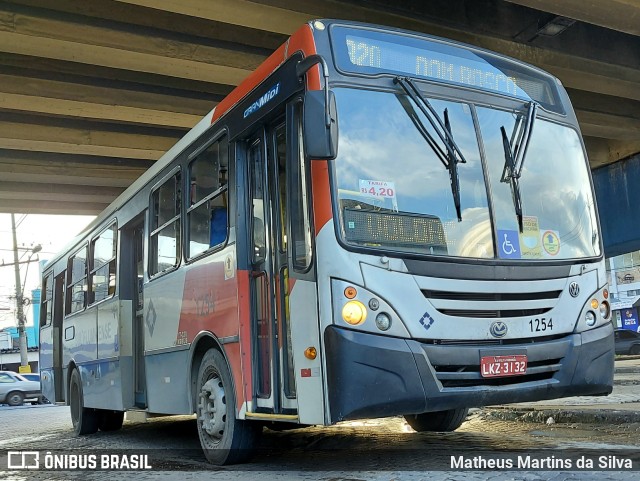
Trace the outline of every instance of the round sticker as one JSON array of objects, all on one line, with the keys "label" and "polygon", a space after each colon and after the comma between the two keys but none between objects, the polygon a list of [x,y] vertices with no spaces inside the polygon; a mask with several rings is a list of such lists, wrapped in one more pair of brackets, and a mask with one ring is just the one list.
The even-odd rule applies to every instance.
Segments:
[{"label": "round sticker", "polygon": [[546,253],[552,256],[557,255],[560,249],[560,240],[556,232],[547,230],[543,233],[542,237],[542,241],[543,247]]}]

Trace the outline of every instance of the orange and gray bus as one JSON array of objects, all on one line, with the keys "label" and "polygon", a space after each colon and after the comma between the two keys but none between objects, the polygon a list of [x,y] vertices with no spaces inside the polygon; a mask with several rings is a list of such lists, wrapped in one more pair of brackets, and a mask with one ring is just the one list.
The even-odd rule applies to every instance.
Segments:
[{"label": "orange and gray bus", "polygon": [[612,391],[614,344],[601,237],[588,161],[574,111],[561,81],[533,66],[472,46],[412,32],[351,22],[320,20],[305,24],[117,199],[43,269],[40,361],[44,396],[68,404],[77,434],[120,429],[125,411],[196,416],[199,436],[207,460],[218,465],[245,460],[264,425],[329,425],[345,420],[402,415],[417,432],[455,430],[464,420],[469,407],[583,395],[605,395]]}]

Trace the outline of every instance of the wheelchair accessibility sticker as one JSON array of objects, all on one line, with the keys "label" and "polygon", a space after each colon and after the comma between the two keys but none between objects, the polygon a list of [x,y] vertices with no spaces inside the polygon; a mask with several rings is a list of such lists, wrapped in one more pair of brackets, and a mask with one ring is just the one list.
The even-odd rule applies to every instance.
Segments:
[{"label": "wheelchair accessibility sticker", "polygon": [[518,232],[514,230],[498,230],[498,243],[499,257],[509,259],[521,259],[521,254],[520,245]]}]

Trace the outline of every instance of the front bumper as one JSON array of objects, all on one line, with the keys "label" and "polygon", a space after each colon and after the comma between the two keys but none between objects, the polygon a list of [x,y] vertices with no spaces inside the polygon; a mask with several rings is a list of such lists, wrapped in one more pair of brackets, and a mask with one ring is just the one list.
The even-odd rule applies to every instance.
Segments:
[{"label": "front bumper", "polygon": [[[325,330],[328,396],[331,421],[421,413],[463,407],[469,407],[518,402],[525,402],[579,395],[606,395],[612,391],[614,366],[614,349],[613,326],[609,323],[604,326],[585,332],[537,342],[517,343],[505,345],[441,344],[426,344],[416,340],[385,337],[331,326]],[[480,376],[480,356],[506,354],[526,354],[528,360],[527,375],[487,379]]]}]

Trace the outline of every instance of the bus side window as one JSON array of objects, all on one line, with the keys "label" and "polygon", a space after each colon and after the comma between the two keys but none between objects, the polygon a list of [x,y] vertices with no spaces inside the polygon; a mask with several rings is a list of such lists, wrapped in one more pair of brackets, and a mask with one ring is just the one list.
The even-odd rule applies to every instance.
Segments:
[{"label": "bus side window", "polygon": [[69,258],[67,270],[67,297],[65,305],[65,314],[71,314],[83,310],[87,304],[87,247],[85,246]]},{"label": "bus side window", "polygon": [[294,149],[290,171],[290,196],[292,244],[293,268],[299,271],[306,271],[311,266],[312,254],[311,220],[309,210],[309,186],[310,178],[305,160],[300,106],[297,107],[295,118],[294,143]]},{"label": "bus side window", "polygon": [[223,137],[210,145],[191,162],[189,169],[189,183],[190,187],[189,204],[187,211],[188,238],[187,242],[188,258],[194,257],[214,247],[224,244],[227,240],[228,224],[228,143],[227,138]]},{"label": "bus side window", "polygon": [[181,190],[180,185],[181,179],[180,172],[176,172],[152,193],[151,204],[151,212],[149,246],[149,275],[152,276],[179,265],[181,245],[180,233],[181,229]]},{"label": "bus side window", "polygon": [[40,317],[40,326],[50,325],[52,320],[53,299],[53,273],[51,273],[45,277],[43,282],[42,295]]},{"label": "bus side window", "polygon": [[115,294],[116,280],[116,260],[117,228],[115,222],[100,234],[97,238],[92,241],[90,264],[90,275],[91,287],[90,292],[91,296],[90,303],[98,302]]}]

